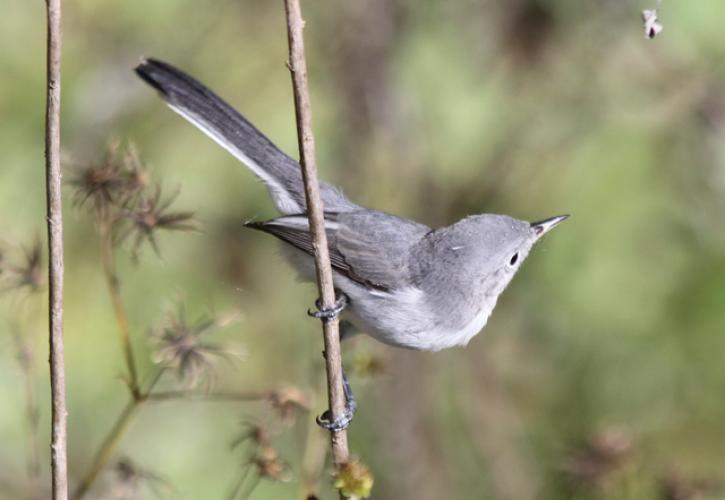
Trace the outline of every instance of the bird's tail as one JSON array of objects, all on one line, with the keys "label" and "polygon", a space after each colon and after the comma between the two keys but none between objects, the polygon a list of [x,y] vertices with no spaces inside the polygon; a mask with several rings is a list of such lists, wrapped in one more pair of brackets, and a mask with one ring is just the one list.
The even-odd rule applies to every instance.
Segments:
[{"label": "bird's tail", "polygon": [[[284,214],[293,214],[305,212],[306,208],[303,183],[299,164],[279,149],[263,134],[232,107],[205,86],[190,76],[171,65],[152,58],[146,58],[134,69],[139,77],[157,90],[169,106],[209,136],[250,168],[256,176],[260,178],[269,190],[277,208]],[[321,183],[320,188],[325,210],[338,212],[352,210],[355,206],[338,191],[325,183]]]}]

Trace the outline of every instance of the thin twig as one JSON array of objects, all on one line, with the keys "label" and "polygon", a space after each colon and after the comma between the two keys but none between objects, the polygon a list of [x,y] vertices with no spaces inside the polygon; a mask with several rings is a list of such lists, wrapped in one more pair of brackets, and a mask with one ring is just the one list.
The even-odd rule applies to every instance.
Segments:
[{"label": "thin twig", "polygon": [[[324,211],[319,192],[315,154],[315,149],[311,121],[311,108],[307,80],[307,70],[304,50],[303,33],[304,22],[302,18],[299,0],[285,0],[285,6],[289,46],[289,60],[288,65],[292,78],[296,115],[300,161],[305,188],[307,211],[314,251],[317,282],[323,308],[331,308],[335,302],[335,295],[324,223]],[[324,340],[328,395],[332,419],[337,419],[343,415],[345,406],[339,338],[339,323],[336,318],[328,321],[322,321]],[[337,468],[349,459],[349,455],[346,430],[331,433],[331,443],[333,462]]]},{"label": "thin twig", "polygon": [[190,393],[182,391],[164,391],[162,392],[152,393],[145,397],[146,400],[154,402],[171,401],[197,401],[220,402],[239,402],[264,401],[272,399],[276,393],[274,391],[224,392],[218,392],[206,394],[202,393]]},{"label": "thin twig", "polygon": [[230,495],[228,500],[247,500],[259,483],[260,478],[259,476],[253,477],[251,483],[247,484],[246,490],[243,488],[247,478],[252,468],[252,464],[248,464],[245,469],[240,478],[237,482]]},{"label": "thin twig", "polygon": [[162,368],[154,376],[149,383],[145,392],[136,396],[132,396],[130,400],[119,415],[116,421],[108,433],[94,456],[89,469],[83,477],[83,478],[76,488],[72,498],[75,500],[79,500],[84,496],[107,465],[131,421],[146,400],[158,381],[159,381],[164,371]]},{"label": "thin twig", "polygon": [[140,408],[142,401],[141,399],[132,398],[126,405],[96,453],[89,469],[77,487],[73,495],[73,499],[77,500],[82,498],[86,494],[101,472],[107,465],[132,419]]},{"label": "thin twig", "polygon": [[182,391],[164,391],[154,392],[153,390],[166,370],[162,368],[156,372],[152,379],[147,384],[146,389],[140,392],[137,397],[132,397],[119,415],[100,446],[96,452],[89,468],[73,494],[73,500],[79,500],[86,495],[102,471],[106,468],[122,438],[131,423],[132,419],[146,402],[179,401],[194,399],[205,401],[237,402],[244,401],[257,401],[270,399],[276,392],[272,390],[243,392],[227,392],[207,394],[192,394]]},{"label": "thin twig", "polygon": [[140,390],[137,373],[126,310],[122,299],[119,279],[115,270],[114,260],[113,239],[108,214],[101,214],[99,218],[99,232],[101,247],[101,258],[103,270],[112,303],[120,340],[122,347],[129,377],[128,383],[133,398],[138,399],[140,395]]},{"label": "thin twig", "polygon": [[47,217],[49,260],[49,316],[50,376],[52,400],[52,434],[51,445],[52,499],[57,500],[66,500],[68,495],[67,490],[67,417],[63,333],[63,237],[61,193],[60,137],[61,73],[61,0],[46,0],[47,14],[47,97],[45,137],[45,155],[47,199]]}]

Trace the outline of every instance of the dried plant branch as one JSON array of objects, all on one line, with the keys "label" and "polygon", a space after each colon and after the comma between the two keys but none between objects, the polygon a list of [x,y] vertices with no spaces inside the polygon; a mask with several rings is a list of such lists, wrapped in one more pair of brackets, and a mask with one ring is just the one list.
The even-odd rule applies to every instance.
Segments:
[{"label": "dried plant branch", "polygon": [[142,400],[137,398],[132,398],[124,408],[104,440],[96,453],[89,469],[77,487],[72,498],[76,500],[83,498],[110,460],[115,450],[133,418],[140,408]]},{"label": "dried plant branch", "polygon": [[133,418],[146,402],[195,400],[228,402],[273,401],[280,391],[265,390],[244,392],[225,392],[206,394],[191,394],[185,391],[153,391],[167,368],[160,368],[148,383],[145,390],[139,392],[136,397],[132,397],[119,415],[96,452],[90,466],[73,494],[73,500],[79,500],[86,495],[101,473],[108,465],[123,436],[128,429]]},{"label": "dried plant branch", "polygon": [[49,316],[50,376],[52,400],[52,432],[51,445],[52,499],[57,500],[66,500],[68,496],[67,489],[67,417],[63,333],[63,237],[61,191],[60,142],[61,70],[61,0],[46,0],[47,17],[47,98],[45,134],[45,153],[47,204],[47,216],[49,259]]},{"label": "dried plant branch", "polygon": [[140,396],[140,391],[136,366],[130,334],[128,319],[121,293],[120,283],[115,269],[113,236],[111,222],[108,217],[99,216],[99,233],[101,248],[101,259],[103,271],[111,299],[118,329],[119,337],[122,347],[129,377],[128,382],[132,397],[137,400]]},{"label": "dried plant branch", "polygon": [[[317,281],[322,308],[332,308],[335,302],[335,295],[326,234],[324,228],[324,213],[319,191],[315,154],[315,148],[311,122],[311,109],[307,79],[307,70],[304,49],[303,32],[304,22],[302,18],[299,0],[285,0],[289,49],[289,57],[288,66],[291,73],[293,86],[300,157],[310,229],[313,244]],[[339,337],[339,320],[336,318],[322,322],[324,338],[328,396],[332,420],[343,417],[345,405]],[[338,469],[349,460],[349,455],[346,430],[331,432],[331,443],[333,462]],[[341,498],[347,498],[341,493]]]},{"label": "dried plant branch", "polygon": [[182,401],[186,400],[191,401],[228,402],[241,402],[264,401],[272,400],[278,392],[274,391],[259,391],[237,392],[231,391],[219,392],[215,392],[207,394],[203,393],[191,393],[183,391],[161,391],[149,394],[146,398],[149,401],[159,402],[168,401]]},{"label": "dried plant branch", "polygon": [[164,373],[165,369],[159,369],[149,383],[145,392],[133,396],[118,416],[116,421],[107,434],[95,455],[88,470],[76,488],[72,498],[76,500],[83,498],[100,474],[105,469],[120,441],[132,420]]}]

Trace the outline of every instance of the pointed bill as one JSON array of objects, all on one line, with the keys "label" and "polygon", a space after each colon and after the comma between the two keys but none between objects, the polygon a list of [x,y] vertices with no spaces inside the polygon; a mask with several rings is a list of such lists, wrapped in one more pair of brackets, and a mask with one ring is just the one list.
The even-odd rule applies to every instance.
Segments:
[{"label": "pointed bill", "polygon": [[535,233],[538,239],[542,236],[569,217],[569,215],[561,215],[553,217],[537,222],[532,222],[531,226]]}]

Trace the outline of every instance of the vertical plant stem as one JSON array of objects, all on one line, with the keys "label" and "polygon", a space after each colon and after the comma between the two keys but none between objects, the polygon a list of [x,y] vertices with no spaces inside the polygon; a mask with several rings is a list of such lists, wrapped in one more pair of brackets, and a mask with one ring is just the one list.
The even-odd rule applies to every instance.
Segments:
[{"label": "vertical plant stem", "polygon": [[[324,213],[319,191],[315,153],[315,148],[311,120],[311,109],[307,79],[307,70],[304,49],[303,32],[304,22],[302,18],[299,0],[285,0],[289,49],[289,66],[293,85],[300,160],[305,188],[307,210],[313,246],[317,280],[322,306],[327,309],[335,304],[335,296],[327,240],[324,224]],[[339,337],[339,322],[337,318],[327,321],[322,321],[324,340],[328,396],[332,419],[343,416],[345,406]],[[336,467],[348,461],[349,455],[346,430],[331,433],[331,445],[333,461]]]},{"label": "vertical plant stem", "polygon": [[67,415],[63,335],[63,237],[61,193],[60,137],[61,73],[61,0],[46,0],[47,16],[47,91],[45,141],[45,153],[47,204],[47,217],[49,260],[49,310],[50,380],[52,400],[51,455],[52,487],[52,499],[57,500],[67,500]]},{"label": "vertical plant stem", "polygon": [[140,395],[140,390],[127,317],[125,307],[121,295],[120,283],[116,272],[114,263],[113,240],[108,214],[102,213],[99,217],[99,228],[101,247],[101,257],[103,270],[110,296],[117,324],[119,336],[129,376],[129,388],[134,399],[138,399]]}]

